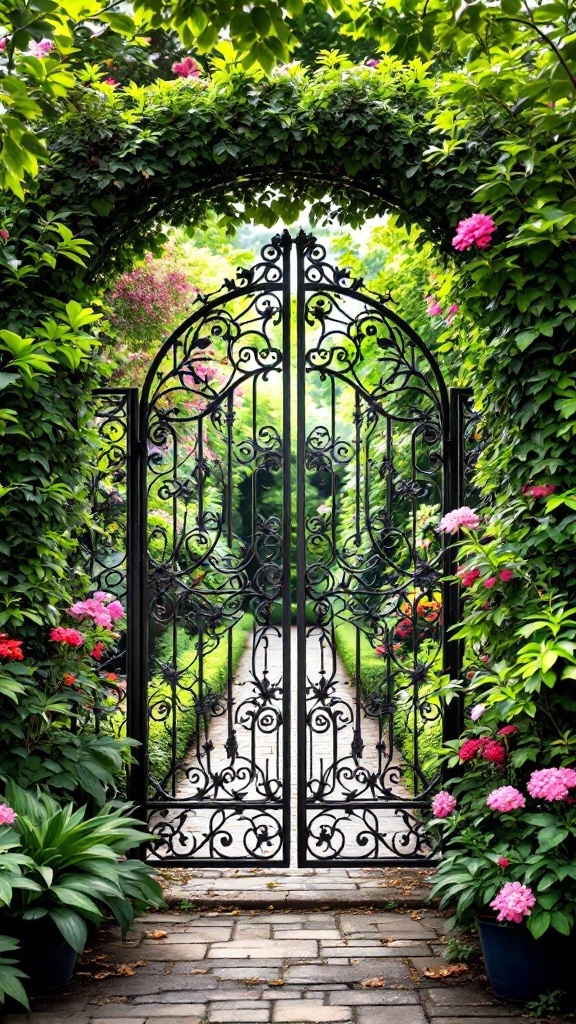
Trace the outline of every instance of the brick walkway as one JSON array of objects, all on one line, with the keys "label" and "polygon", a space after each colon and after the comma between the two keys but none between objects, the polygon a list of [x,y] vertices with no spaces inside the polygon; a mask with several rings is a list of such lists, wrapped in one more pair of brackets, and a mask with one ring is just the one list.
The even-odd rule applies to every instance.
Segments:
[{"label": "brick walkway", "polygon": [[123,944],[116,933],[105,936],[80,966],[68,993],[35,1008],[31,1014],[7,1015],[5,1024],[224,1024],[310,1024],[327,1021],[336,1024],[456,1024],[463,1021],[496,1024],[521,1012],[493,1001],[484,981],[471,981],[468,972],[451,978],[426,977],[448,966],[441,955],[444,918],[434,911],[315,911],[308,913],[231,910],[150,914],[139,922]]}]

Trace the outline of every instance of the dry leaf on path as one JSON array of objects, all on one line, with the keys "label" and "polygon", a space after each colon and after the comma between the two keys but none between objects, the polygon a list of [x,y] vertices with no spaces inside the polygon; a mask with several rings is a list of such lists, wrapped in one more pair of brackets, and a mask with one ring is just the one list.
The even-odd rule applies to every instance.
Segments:
[{"label": "dry leaf on path", "polygon": [[375,988],[384,987],[386,983],[383,977],[376,976],[368,979],[364,979],[361,983],[364,988]]},{"label": "dry leaf on path", "polygon": [[439,979],[455,975],[459,975],[468,971],[468,968],[466,964],[461,963],[459,964],[450,964],[435,970],[431,968],[425,968],[424,975],[429,978]]},{"label": "dry leaf on path", "polygon": [[283,979],[282,978],[278,978],[269,982],[269,985],[273,987],[280,987],[284,985],[285,983]]},{"label": "dry leaf on path", "polygon": [[159,930],[157,931],[146,931],[144,934],[145,938],[150,939],[157,940],[165,938],[168,932]]}]

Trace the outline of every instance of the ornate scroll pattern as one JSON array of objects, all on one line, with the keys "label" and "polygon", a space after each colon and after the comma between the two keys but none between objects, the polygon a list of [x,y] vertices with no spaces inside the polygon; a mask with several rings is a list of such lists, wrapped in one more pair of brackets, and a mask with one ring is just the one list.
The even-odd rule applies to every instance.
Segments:
[{"label": "ornate scroll pattern", "polygon": [[[325,249],[312,238],[298,237],[305,293],[301,298],[306,329],[303,347],[306,372],[306,514],[305,521],[307,622],[306,643],[320,645],[320,671],[306,679],[307,793],[299,797],[306,800],[307,862],[383,861],[389,858],[425,859],[433,854],[423,828],[428,801],[438,781],[419,752],[424,732],[440,720],[441,710],[424,689],[433,668],[440,669],[443,628],[440,594],[441,545],[432,528],[443,500],[447,395],[434,360],[418,338],[387,305],[326,260]],[[337,641],[347,644],[355,669],[349,699],[342,699],[342,666],[336,654]],[[363,670],[365,653],[376,650],[382,665],[376,673]],[[368,719],[378,724],[377,743],[363,741]],[[319,490],[325,499],[310,512],[311,495]]]},{"label": "ornate scroll pattern", "polygon": [[[285,456],[282,432],[282,238],[263,248],[261,262],[226,283],[221,293],[199,300],[198,307],[153,365],[146,392],[148,576],[150,638],[149,725],[153,749],[165,752],[151,759],[149,785],[150,829],[160,839],[153,856],[166,860],[256,862],[283,857],[284,813],[283,742],[283,678],[268,656],[270,638],[279,635],[283,573],[282,476]],[[236,678],[238,655],[251,633],[251,666],[247,675]],[[226,721],[225,742],[213,741],[215,721]]]}]

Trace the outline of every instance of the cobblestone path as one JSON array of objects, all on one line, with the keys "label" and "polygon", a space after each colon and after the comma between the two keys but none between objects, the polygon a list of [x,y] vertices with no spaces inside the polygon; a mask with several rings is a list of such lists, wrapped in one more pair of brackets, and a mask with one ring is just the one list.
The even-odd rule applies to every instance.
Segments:
[{"label": "cobblestone path", "polygon": [[242,1024],[460,1024],[502,1024],[503,1019],[518,1016],[521,1012],[494,1001],[483,982],[469,982],[467,972],[450,978],[430,977],[448,966],[441,955],[444,918],[434,911],[333,911],[308,913],[230,911],[153,913],[140,921],[123,944],[116,933],[105,936],[81,965],[68,993],[35,1008],[32,1013],[5,1016],[5,1024]]}]

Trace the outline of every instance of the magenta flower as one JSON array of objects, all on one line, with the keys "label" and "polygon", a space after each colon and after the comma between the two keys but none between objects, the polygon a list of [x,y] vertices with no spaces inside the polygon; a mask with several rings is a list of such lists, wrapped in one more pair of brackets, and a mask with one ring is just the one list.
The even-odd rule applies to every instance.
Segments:
[{"label": "magenta flower", "polygon": [[462,507],[451,511],[441,518],[438,527],[438,531],[448,534],[455,534],[463,527],[471,529],[476,529],[480,524],[480,520],[477,514],[467,506]]},{"label": "magenta flower", "polygon": [[521,493],[536,498],[546,497],[553,493],[556,489],[556,485],[547,485],[537,484],[535,485],[529,484],[523,486],[521,489]]},{"label": "magenta flower", "polygon": [[488,794],[487,800],[487,804],[491,809],[505,813],[518,809],[524,808],[526,804],[525,798],[521,792],[512,786],[501,786]]},{"label": "magenta flower", "polygon": [[104,84],[105,84],[113,88],[117,87],[119,84],[113,77],[109,77],[104,80]]},{"label": "magenta flower", "polygon": [[438,300],[432,296],[428,296],[426,299],[427,305],[427,310],[428,314],[432,317],[437,316],[442,314],[442,307]]},{"label": "magenta flower", "polygon": [[511,580],[514,576],[514,571],[511,569],[503,569],[499,574],[500,578],[503,582],[507,582]]},{"label": "magenta flower", "polygon": [[7,42],[7,37],[3,37],[0,41],[0,52],[4,51],[6,50]]},{"label": "magenta flower", "polygon": [[74,647],[79,647],[83,645],[84,641],[83,635],[77,630],[73,628],[59,627],[55,627],[50,630],[49,636],[52,641]]},{"label": "magenta flower", "polygon": [[444,818],[449,816],[453,812],[457,805],[457,801],[454,796],[446,791],[440,791],[434,798],[432,802],[432,809],[436,818]]},{"label": "magenta flower", "polygon": [[459,222],[457,226],[456,233],[452,241],[455,249],[462,251],[470,248],[474,245],[481,249],[487,249],[491,242],[491,237],[496,229],[496,225],[491,216],[482,214],[475,214]]},{"label": "magenta flower", "polygon": [[34,41],[30,41],[28,49],[28,53],[38,58],[44,58],[49,54],[54,47],[53,41],[47,38],[44,38],[38,42]]},{"label": "magenta flower", "polygon": [[503,856],[502,856],[498,858],[496,862],[498,866],[504,869],[510,866],[510,862],[511,863],[509,859]]},{"label": "magenta flower", "polygon": [[366,66],[374,68],[379,66],[380,61],[376,59],[372,58],[365,60],[365,63]]},{"label": "magenta flower", "polygon": [[473,759],[476,755],[485,745],[485,739],[481,738],[469,738],[460,746],[459,755],[460,760],[465,762]]},{"label": "magenta flower", "polygon": [[473,722],[477,721],[482,715],[486,711],[486,706],[482,704],[474,705],[470,711],[470,717]]},{"label": "magenta flower", "polygon": [[475,568],[468,569],[464,566],[458,568],[456,574],[459,578],[461,585],[466,588],[471,586],[480,575],[479,569]]},{"label": "magenta flower", "polygon": [[173,63],[172,70],[176,75],[183,78],[198,77],[202,74],[202,69],[198,63],[190,56],[186,56],[182,61]]},{"label": "magenta flower", "polygon": [[517,726],[510,724],[512,725],[507,725],[498,730],[498,735],[503,736],[509,736],[517,734],[519,730]]},{"label": "magenta flower", "polygon": [[12,824],[15,820],[17,816],[13,809],[6,804],[1,802],[0,807],[0,825],[7,824]]},{"label": "magenta flower", "polygon": [[490,904],[493,909],[498,911],[497,921],[509,921],[520,924],[523,918],[529,916],[536,900],[532,891],[528,886],[524,886],[519,882],[507,882]]},{"label": "magenta flower", "polygon": [[493,587],[496,583],[498,578],[494,577],[488,577],[483,583],[484,587],[488,588],[489,589]]},{"label": "magenta flower", "polygon": [[450,306],[448,310],[445,318],[447,325],[451,325],[456,315],[459,311],[459,306],[456,302]]},{"label": "magenta flower", "polygon": [[576,786],[576,771],[570,768],[548,768],[532,772],[527,785],[528,791],[533,798],[550,801],[566,799],[569,795],[569,789]]},{"label": "magenta flower", "polygon": [[506,754],[506,749],[504,745],[496,740],[490,740],[482,745],[481,753],[484,758],[495,764],[500,764],[505,760]]}]

